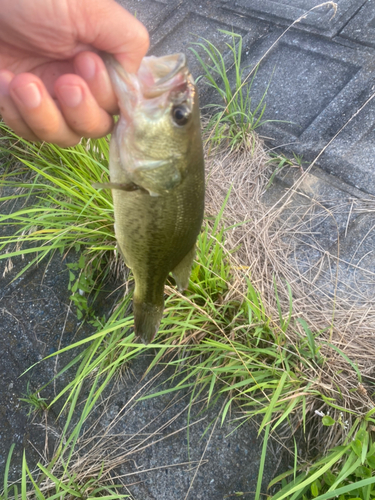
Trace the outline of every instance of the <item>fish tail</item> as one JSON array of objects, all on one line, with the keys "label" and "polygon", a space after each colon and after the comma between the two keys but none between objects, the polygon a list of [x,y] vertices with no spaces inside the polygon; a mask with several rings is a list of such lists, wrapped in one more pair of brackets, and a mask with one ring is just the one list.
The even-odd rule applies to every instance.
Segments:
[{"label": "fish tail", "polygon": [[136,337],[140,338],[146,345],[151,342],[157,333],[163,314],[164,304],[157,305],[135,300],[133,300],[134,325]]}]

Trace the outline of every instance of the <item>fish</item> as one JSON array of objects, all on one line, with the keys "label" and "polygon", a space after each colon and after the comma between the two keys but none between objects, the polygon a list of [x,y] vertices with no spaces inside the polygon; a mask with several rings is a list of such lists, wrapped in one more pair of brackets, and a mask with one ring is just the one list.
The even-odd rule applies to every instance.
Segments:
[{"label": "fish", "polygon": [[179,53],[160,57],[151,56],[143,58],[138,74],[127,73],[112,55],[103,56],[119,105],[120,115],[111,136],[109,159],[110,182],[105,186],[112,190],[114,209],[115,233],[118,247],[126,265],[132,270],[135,282],[133,298],[134,329],[136,337],[147,344],[153,340],[159,328],[164,309],[164,287],[169,274],[171,273],[180,292],[187,288],[196,249],[196,242],[203,220],[205,191],[204,162],[198,93],[184,54]]}]

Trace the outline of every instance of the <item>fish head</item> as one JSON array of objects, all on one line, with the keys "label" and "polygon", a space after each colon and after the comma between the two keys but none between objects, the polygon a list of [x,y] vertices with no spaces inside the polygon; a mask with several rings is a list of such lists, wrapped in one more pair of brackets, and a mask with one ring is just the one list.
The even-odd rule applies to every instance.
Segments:
[{"label": "fish head", "polygon": [[189,152],[197,140],[201,148],[199,108],[198,99],[194,81],[187,67],[185,54],[180,53],[161,57],[145,57],[137,74],[128,74],[115,59],[111,57],[105,60],[119,104],[120,117],[112,136],[114,154],[115,160],[111,169],[111,181],[122,183],[131,182],[154,196],[161,195],[179,185],[187,173],[189,166]]}]

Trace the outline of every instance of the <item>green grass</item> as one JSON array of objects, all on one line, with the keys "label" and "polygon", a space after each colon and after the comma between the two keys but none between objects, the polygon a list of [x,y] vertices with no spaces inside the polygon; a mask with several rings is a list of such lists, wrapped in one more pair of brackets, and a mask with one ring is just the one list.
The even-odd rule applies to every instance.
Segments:
[{"label": "green grass", "polygon": [[[369,499],[375,497],[375,444],[369,423],[373,422],[372,415],[375,411],[371,411],[362,419],[357,419],[348,433],[344,444],[333,449],[324,457],[311,464],[308,471],[300,473],[289,483],[285,483],[285,478],[291,475],[294,471],[287,472],[274,479],[271,485],[281,480],[283,481],[283,488],[274,496],[272,500],[293,499],[310,499],[315,498],[321,500],[338,497],[342,500]],[[328,425],[335,425],[330,420]]]},{"label": "green grass", "polygon": [[47,399],[40,396],[39,392],[33,392],[30,387],[30,383],[28,381],[27,386],[26,394],[24,394],[22,398],[18,399],[27,405],[27,410],[28,416],[30,416],[45,412],[48,408]]},{"label": "green grass", "polygon": [[[258,66],[250,74],[248,68],[241,67],[242,51],[242,35],[219,29],[219,32],[232,38],[231,43],[226,43],[233,57],[233,62],[229,68],[220,50],[208,40],[204,39],[204,43],[195,43],[208,57],[210,63],[206,63],[194,48],[190,49],[199,61],[204,72],[202,76],[210,87],[221,97],[223,103],[206,105],[210,115],[206,128],[209,134],[209,139],[214,147],[223,143],[231,148],[240,147],[246,144],[251,144],[253,131],[269,120],[264,120],[263,116],[266,108],[265,99],[268,86],[259,102],[254,105],[251,94],[252,85],[257,73]],[[230,70],[233,70],[233,82],[229,80]],[[249,73],[246,79],[243,75]]]},{"label": "green grass", "polygon": [[[80,261],[69,265],[70,287],[73,301],[80,316],[89,312],[88,300],[90,292],[94,296],[109,274],[109,263],[115,261],[115,248],[116,244],[113,227],[113,206],[109,190],[97,190],[92,185],[96,182],[106,182],[108,178],[108,139],[100,139],[95,141],[83,140],[81,144],[73,148],[62,149],[50,144],[39,145],[30,143],[16,136],[4,123],[0,123],[0,154],[11,156],[21,167],[16,170],[7,168],[1,179],[1,184],[5,187],[11,188],[18,193],[0,197],[0,203],[17,199],[26,200],[33,196],[34,203],[29,203],[10,216],[6,214],[0,215],[0,226],[11,225],[19,229],[11,236],[0,236],[0,259],[11,259],[18,256],[30,255],[28,262],[17,275],[15,279],[34,265],[52,257],[57,252],[64,256],[70,252],[80,252]],[[80,290],[88,294],[79,294]],[[33,177],[30,182],[30,171]]]},{"label": "green grass", "polygon": [[[182,296],[172,288],[167,289],[166,311],[156,340],[150,347],[135,343],[132,328],[134,318],[128,313],[132,294],[127,295],[104,324],[99,318],[95,318],[98,329],[94,335],[61,350],[58,354],[77,348],[82,349],[57,376],[69,370],[76,371],[71,380],[50,404],[49,409],[60,399],[67,414],[63,435],[73,451],[79,435],[82,420],[70,431],[73,414],[83,396],[82,389],[91,391],[83,415],[90,413],[108,385],[134,357],[151,349],[154,354],[149,370],[158,363],[174,366],[179,375],[172,389],[161,389],[151,397],[190,387],[193,399],[207,393],[207,405],[221,395],[227,399],[220,417],[222,421],[226,418],[233,402],[241,408],[243,416],[238,425],[252,417],[260,419],[259,434],[265,436],[256,498],[260,498],[260,487],[269,436],[297,414],[305,428],[307,399],[323,397],[315,388],[314,380],[303,374],[324,363],[314,336],[305,322],[301,322],[306,335],[293,344],[286,335],[288,329],[293,329],[291,296],[288,311],[279,310],[279,320],[270,319],[260,294],[244,275],[246,286],[237,291],[233,289],[233,261],[226,247],[225,236],[229,229],[224,226],[223,208],[215,219],[206,221],[198,242],[197,259],[192,271],[189,290]],[[102,177],[100,172],[92,173],[87,164],[98,168],[98,161],[86,160],[84,156],[105,157],[108,144],[92,141],[89,148],[78,147],[80,161],[69,173],[62,168],[59,148],[46,147],[46,154],[35,147],[25,148],[22,153],[16,149],[16,158],[27,166],[32,165],[35,175],[31,185],[22,184],[23,189],[37,196],[35,205],[3,218],[3,225],[15,220],[19,225],[18,234],[3,241],[3,245],[22,242],[39,251],[34,260],[48,257],[55,250],[65,253],[67,249],[81,249],[78,281],[73,273],[72,284],[92,278],[95,267],[90,265],[101,255],[107,267],[114,249],[111,202],[98,193],[98,200],[94,200],[92,190],[87,201],[69,179],[86,175],[86,186]],[[343,463],[342,470],[354,460],[349,444],[332,451],[328,456],[312,465],[308,474],[294,470],[295,479],[287,484],[288,476],[280,478],[284,483],[281,498],[312,498],[317,490],[319,494],[329,489],[327,474]],[[355,470],[349,465],[347,474],[338,484],[343,484],[363,469]],[[23,473],[31,485],[33,481],[24,461]],[[73,221],[68,226],[59,218],[63,207],[63,218]],[[64,195],[66,183],[70,184],[69,197]],[[109,270],[101,266],[100,275],[106,276]],[[22,248],[10,254],[22,255]],[[88,230],[79,235],[79,226]],[[38,162],[45,163],[44,169],[37,166]],[[278,303],[278,292],[275,286],[275,296]],[[105,151],[99,153],[101,143]],[[44,472],[41,464],[39,474]],[[68,154],[62,150],[63,158]],[[8,185],[15,181],[6,180]]]},{"label": "green grass", "polygon": [[6,463],[3,481],[3,489],[0,495],[0,500],[45,500],[49,499],[70,500],[74,499],[89,500],[93,498],[100,498],[104,500],[116,500],[122,498],[129,498],[129,495],[123,493],[123,485],[114,483],[106,470],[106,457],[99,459],[96,464],[91,464],[91,469],[89,473],[82,468],[77,471],[71,469],[74,461],[72,457],[77,439],[87,415],[86,407],[90,405],[90,394],[77,424],[67,439],[62,440],[51,461],[47,464],[38,463],[34,469],[30,470],[27,462],[25,450],[22,457],[21,476],[17,482],[10,482],[9,474],[12,464],[12,457],[15,445],[11,446]]},{"label": "green grass", "polygon": [[[150,347],[134,343],[133,318],[128,312],[132,294],[127,295],[104,325],[97,317],[98,332],[91,336],[63,349],[58,354],[77,348],[82,349],[57,376],[74,369],[75,376],[50,403],[49,409],[59,400],[63,400],[62,411],[68,412],[62,438],[68,435],[73,414],[85,388],[91,387],[87,412],[91,411],[110,382],[116,378],[127,363],[136,356],[150,349],[155,353],[149,369],[157,363],[174,365],[179,376],[173,389],[160,389],[154,396],[188,387],[192,390],[192,400],[207,391],[207,405],[221,394],[227,399],[220,420],[225,419],[233,402],[241,406],[244,420],[257,415],[261,420],[260,432],[276,429],[295,411],[302,408],[307,395],[315,393],[309,380],[296,376],[294,368],[300,361],[300,351],[306,342],[303,338],[298,348],[288,344],[284,331],[290,326],[291,305],[285,317],[280,309],[280,319],[277,324],[269,318],[259,293],[248,279],[242,292],[233,290],[232,262],[231,254],[226,248],[225,235],[228,230],[223,223],[223,207],[215,219],[206,221],[198,240],[196,262],[192,271],[189,290],[182,296],[172,288],[168,289],[165,314],[156,340]],[[94,261],[105,252],[113,252],[113,246],[101,244],[100,238],[113,242],[110,200],[95,201],[90,190],[90,205],[82,196],[76,187],[65,196],[66,183],[71,184],[69,179],[87,176],[85,186],[97,180],[101,173],[92,174],[86,164],[97,168],[99,163],[84,159],[85,155],[98,154],[101,142],[92,141],[90,148],[78,147],[80,163],[62,168],[58,148],[47,147],[45,153],[34,147],[26,148],[22,154],[16,149],[16,158],[27,166],[33,165],[35,176],[29,188],[32,194],[37,192],[36,204],[2,220],[4,224],[15,220],[20,226],[18,234],[4,241],[3,245],[16,244],[20,241],[39,252],[34,260],[48,257],[51,252],[58,250],[63,253],[72,248],[81,249],[80,280],[92,279],[92,267],[85,263]],[[72,450],[80,433],[78,425],[71,443]],[[105,204],[109,216],[106,222],[101,202]],[[307,365],[316,362],[312,354],[306,361]],[[78,233],[79,226],[88,229],[82,236]],[[10,254],[22,255],[22,248]],[[101,268],[103,277],[109,271]],[[232,292],[232,298],[227,301],[226,296]],[[67,219],[73,222],[68,225],[63,223]],[[108,147],[104,144],[103,158]],[[62,206],[65,213],[60,220]],[[68,167],[77,171],[68,173]],[[68,151],[62,150],[63,159]],[[74,275],[70,283],[76,283]]]},{"label": "green grass", "polygon": [[[288,344],[284,333],[290,324],[291,309],[284,319],[280,310],[281,320],[277,325],[268,317],[259,294],[248,279],[245,293],[237,293],[229,302],[224,299],[231,289],[231,256],[225,249],[225,232],[231,228],[224,229],[221,224],[222,212],[212,223],[208,221],[198,239],[196,264],[193,268],[188,291],[183,295],[169,288],[164,317],[156,340],[151,347],[156,352],[149,369],[166,359],[170,366],[174,365],[182,378],[174,389],[199,386],[199,390],[208,389],[208,401],[219,394],[228,395],[228,402],[222,415],[224,419],[232,401],[236,400],[244,409],[246,419],[251,415],[265,415],[267,419],[281,408],[288,408],[288,413],[302,404],[302,397],[276,401],[269,407],[272,394],[278,388],[284,396],[293,391],[308,390],[309,381],[297,380],[292,371],[294,365],[300,362],[300,352]],[[103,390],[124,364],[141,352],[147,351],[150,347],[134,343],[133,317],[125,312],[129,310],[131,298],[129,293],[105,324],[92,336],[68,346],[56,354],[87,345],[84,351],[77,355],[64,370],[77,366],[76,376],[50,404],[51,407],[62,396],[66,397],[65,405],[76,399],[84,381],[94,377],[105,381],[101,386]],[[306,364],[315,363],[314,354],[310,354]],[[307,340],[301,339],[300,349],[304,348]]]},{"label": "green grass", "polygon": [[[0,259],[11,259],[28,253],[32,258],[19,274],[38,262],[50,259],[54,253],[79,252],[80,258],[69,266],[69,285],[79,318],[88,318],[97,328],[96,333],[61,350],[52,356],[78,348],[78,352],[56,377],[73,372],[69,382],[48,405],[49,409],[58,402],[65,421],[58,454],[49,465],[39,464],[35,473],[31,473],[24,455],[20,485],[10,486],[6,471],[1,499],[7,500],[11,497],[26,499],[27,493],[34,499],[102,496],[119,499],[119,494],[98,473],[97,482],[84,481],[70,472],[70,464],[85,420],[98,403],[109,383],[119,378],[133,358],[150,351],[153,355],[149,370],[157,364],[175,367],[172,387],[161,386],[150,398],[189,387],[192,401],[206,394],[207,406],[221,396],[225,401],[219,418],[224,422],[234,403],[243,413],[237,425],[255,417],[264,440],[255,499],[259,500],[268,441],[271,435],[288,425],[294,430],[295,420],[304,432],[312,419],[308,413],[314,400],[324,401],[327,408],[341,409],[335,397],[320,392],[315,380],[327,361],[321,353],[320,332],[312,332],[304,319],[298,320],[304,333],[300,333],[293,315],[293,301],[290,291],[288,308],[283,309],[275,281],[275,300],[278,307],[278,317],[272,318],[262,297],[244,271],[240,286],[232,249],[226,247],[226,233],[233,228],[225,226],[224,208],[213,218],[206,219],[197,243],[197,255],[188,289],[182,296],[172,286],[166,288],[167,295],[165,313],[154,344],[147,346],[135,342],[130,311],[131,292],[125,296],[108,318],[95,317],[89,298],[97,293],[116,259],[113,226],[113,209],[110,191],[93,189],[92,184],[106,182],[108,175],[108,140],[84,141],[75,148],[60,149],[52,145],[34,145],[17,137],[1,123],[0,153],[9,165],[0,181],[3,185],[18,192],[0,200],[29,199],[29,203],[11,215],[1,215],[0,224],[18,227],[14,235],[0,238]],[[306,465],[295,453],[293,469],[275,479],[270,486],[279,482],[281,490],[271,498],[275,500],[289,499],[332,498],[334,489],[340,488],[341,500],[357,498],[368,500],[373,497],[374,446],[371,431],[374,422],[371,411],[367,416],[355,419],[344,444],[333,448],[328,454]],[[218,50],[209,42],[198,44],[210,57],[213,64],[207,65],[200,59],[206,78],[222,97],[224,103],[214,107],[209,127],[214,145],[226,143],[230,147],[239,147],[251,139],[251,134],[262,122],[265,108],[264,99],[253,109],[251,99],[251,80],[244,84],[241,66],[242,38],[231,32],[232,42],[229,46],[234,59],[235,89],[230,85],[224,60]],[[325,414],[320,421],[322,427],[342,429],[346,411],[342,407],[343,417],[340,422]],[[33,407],[41,406],[40,389],[24,398]],[[50,489],[42,491],[41,486],[48,477]],[[283,168],[285,161],[279,158],[278,169]],[[80,416],[77,423],[73,417],[78,410]],[[9,472],[11,452],[6,465]],[[10,167],[18,161],[18,170]],[[131,275],[128,284],[132,291]]]}]

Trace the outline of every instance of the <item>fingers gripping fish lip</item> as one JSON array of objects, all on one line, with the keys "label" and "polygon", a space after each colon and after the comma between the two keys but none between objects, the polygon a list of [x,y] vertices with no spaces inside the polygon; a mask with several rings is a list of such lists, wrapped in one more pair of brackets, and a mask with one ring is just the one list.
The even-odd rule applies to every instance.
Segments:
[{"label": "fingers gripping fish lip", "polygon": [[140,83],[135,74],[128,73],[113,56],[103,53],[102,56],[109,74],[113,86],[119,102],[119,106],[125,114],[129,114],[135,107],[141,95],[141,90]]}]

